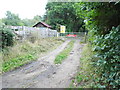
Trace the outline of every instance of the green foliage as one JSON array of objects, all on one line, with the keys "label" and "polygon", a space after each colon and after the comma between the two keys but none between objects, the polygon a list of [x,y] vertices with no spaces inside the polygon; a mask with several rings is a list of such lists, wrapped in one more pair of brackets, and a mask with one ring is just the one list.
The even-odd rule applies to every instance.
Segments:
[{"label": "green foliage", "polygon": [[85,20],[84,22],[86,23],[86,29],[90,30],[95,29],[96,33],[95,31],[95,34],[105,34],[109,33],[109,32],[112,28],[114,25],[115,27],[119,25],[120,13],[120,8],[119,10],[120,4],[120,3],[119,3],[115,5],[115,3],[111,2],[113,3],[107,3],[109,2],[103,3],[98,2],[92,3],[93,2],[86,3],[80,2],[82,3],[76,3],[76,10],[77,14]]},{"label": "green foliage", "polygon": [[24,26],[32,26],[37,23],[41,21],[42,19],[42,17],[37,15],[36,16],[35,15],[33,19],[27,19],[27,18],[22,20],[22,21],[24,24]]},{"label": "green foliage", "polygon": [[94,55],[95,58],[99,58],[97,60],[93,60],[92,63],[92,64],[95,68],[97,67],[96,71],[95,69],[95,74],[96,74],[100,77],[96,79],[94,79],[97,85],[97,87],[115,88],[117,88],[119,87],[120,78],[119,77],[120,73],[119,70],[120,56],[119,52],[120,48],[120,26],[117,25],[120,25],[120,3],[114,4],[116,3],[111,2],[107,3],[108,2],[104,3],[97,2],[93,3],[92,2],[86,3],[82,2],[80,3],[76,3],[76,11],[78,15],[84,19],[85,26],[87,30],[89,30],[88,34],[89,40],[89,41],[91,44],[94,52],[97,52]]},{"label": "green foliage", "polygon": [[15,14],[10,12],[11,11],[7,11],[6,14],[6,18],[3,18],[2,20],[5,25],[17,26],[21,26],[24,25],[18,15]]},{"label": "green foliage", "polygon": [[4,22],[3,24],[2,19],[0,19],[0,27],[3,27],[4,26]]},{"label": "green foliage", "polygon": [[27,63],[31,60],[35,59],[37,57],[32,56],[34,55],[29,54],[28,55],[15,58],[11,59],[12,60],[6,61],[4,62],[2,67],[2,71],[5,72],[9,71],[14,69]]},{"label": "green foliage", "polygon": [[[24,19],[21,19],[18,15],[13,13],[9,11],[7,11],[6,14],[6,18],[4,18],[1,20],[0,21],[0,25],[3,24],[13,26],[32,26],[42,20],[42,17],[38,15],[34,16],[33,19],[26,19],[28,18]],[[1,22],[2,20],[2,24]]]},{"label": "green foliage", "polygon": [[97,87],[94,81],[100,76],[97,74],[95,74],[95,71],[99,69],[92,64],[94,62],[92,61],[97,61],[97,58],[93,57],[94,53],[92,50],[91,46],[88,44],[84,46],[83,49],[82,53],[80,54],[82,55],[80,59],[80,69],[76,76],[75,77],[75,78],[72,83],[74,83],[72,85],[73,87],[86,88],[94,88],[92,87],[96,88]]},{"label": "green foliage", "polygon": [[36,23],[33,23],[32,19],[26,19],[28,18],[22,20],[22,21],[24,24],[24,26],[31,26],[35,24]]},{"label": "green foliage", "polygon": [[0,35],[1,33],[0,37],[1,43],[0,41],[0,45],[3,49],[4,48],[8,46],[12,46],[14,41],[13,36],[14,38],[14,35],[11,30],[11,29],[3,27],[0,27]]},{"label": "green foliage", "polygon": [[96,39],[94,41],[95,44],[93,50],[98,52],[95,56],[95,57],[99,57],[99,60],[98,61],[94,63],[97,67],[100,67],[99,72],[103,72],[102,73],[100,81],[102,83],[107,84],[107,86],[115,88],[118,88],[119,86],[120,79],[119,81],[120,71],[119,73],[120,67],[119,65],[120,61],[120,52],[119,54],[120,48],[119,49],[120,45],[120,26],[116,27],[118,28],[113,27],[109,34],[104,35],[106,36],[101,35],[103,36],[96,36]]},{"label": "green foliage", "polygon": [[[59,30],[60,25],[65,25],[67,29],[67,32],[72,32],[70,31],[76,32],[80,31],[80,27],[81,29],[83,24],[83,19],[78,17],[76,13],[75,5],[74,4],[76,3],[62,3],[60,2],[52,3],[51,2],[46,5],[46,9],[47,11],[45,16],[44,17],[45,22],[46,22],[52,26],[54,30],[55,29]],[[83,30],[84,32],[84,27]]]},{"label": "green foliage", "polygon": [[33,23],[36,23],[42,20],[42,17],[38,15],[37,15],[33,17]]},{"label": "green foliage", "polygon": [[4,48],[2,52],[0,52],[0,55],[2,55],[2,69],[3,73],[14,69],[19,67],[25,64],[27,64],[40,57],[40,55],[43,55],[47,53],[48,52],[49,52],[54,49],[64,41],[60,38],[46,38],[44,39],[38,39],[33,43],[29,42],[31,41],[26,40],[22,42],[17,42],[16,40],[16,44],[15,42],[14,46],[6,48],[5,50]]},{"label": "green foliage", "polygon": [[70,41],[65,49],[56,56],[55,61],[54,59],[55,64],[59,64],[60,63],[61,64],[64,59],[66,59],[73,47],[74,43],[74,41]]}]

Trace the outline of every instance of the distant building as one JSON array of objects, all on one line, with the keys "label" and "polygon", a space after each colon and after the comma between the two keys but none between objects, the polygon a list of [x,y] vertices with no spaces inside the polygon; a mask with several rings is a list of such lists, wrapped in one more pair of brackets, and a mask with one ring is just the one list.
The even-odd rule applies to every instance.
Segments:
[{"label": "distant building", "polygon": [[39,22],[32,27],[37,27],[40,28],[38,27],[43,28],[51,28],[51,26],[43,22]]}]

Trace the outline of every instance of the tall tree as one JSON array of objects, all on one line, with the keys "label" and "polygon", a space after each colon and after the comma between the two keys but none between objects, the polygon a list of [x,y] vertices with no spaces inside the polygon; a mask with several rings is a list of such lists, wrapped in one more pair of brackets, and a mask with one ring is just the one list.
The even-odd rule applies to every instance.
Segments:
[{"label": "tall tree", "polygon": [[22,21],[24,24],[24,26],[32,26],[33,24],[33,23],[32,19],[25,18],[25,19],[22,20]]},{"label": "tall tree", "polygon": [[32,18],[34,19],[27,19],[27,18],[22,20],[22,22],[23,22],[25,26],[32,26],[42,20],[42,17],[38,15],[37,15]]},{"label": "tall tree", "polygon": [[54,3],[48,3],[46,6],[46,15],[44,15],[44,21],[49,24],[54,28],[52,29],[59,29],[58,27],[61,25],[65,25],[67,27],[67,31],[69,32],[74,31],[72,32],[76,32],[80,31],[81,26],[82,28],[83,23],[83,19],[77,16],[76,11],[74,7],[75,4],[73,3],[65,3],[58,2]]},{"label": "tall tree", "polygon": [[34,16],[33,20],[32,18],[33,23],[36,23],[42,20],[42,17],[38,15],[37,15],[35,16]]},{"label": "tall tree", "polygon": [[22,22],[18,15],[15,14],[10,12],[11,11],[7,11],[6,14],[6,18],[3,18],[2,20],[4,24],[5,22],[5,25],[20,26],[24,24]]},{"label": "tall tree", "polygon": [[96,32],[98,33],[105,34],[109,33],[109,32],[112,28],[114,25],[115,27],[118,26],[120,23],[120,10],[119,6],[120,8],[120,3],[116,4],[112,2],[110,3],[107,2],[105,3],[96,2],[96,3],[91,2],[87,3],[82,2],[80,3],[76,3],[76,6],[75,4],[77,14],[84,19],[86,23],[87,29],[92,30],[93,28],[98,31]]}]

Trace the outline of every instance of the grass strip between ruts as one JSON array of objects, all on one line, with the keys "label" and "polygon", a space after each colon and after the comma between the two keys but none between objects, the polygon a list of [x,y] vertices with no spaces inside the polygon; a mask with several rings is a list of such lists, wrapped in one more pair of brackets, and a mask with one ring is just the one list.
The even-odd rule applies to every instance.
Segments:
[{"label": "grass strip between ruts", "polygon": [[65,49],[57,55],[54,61],[55,64],[61,64],[64,59],[66,59],[72,49],[74,45],[74,41],[70,41]]}]

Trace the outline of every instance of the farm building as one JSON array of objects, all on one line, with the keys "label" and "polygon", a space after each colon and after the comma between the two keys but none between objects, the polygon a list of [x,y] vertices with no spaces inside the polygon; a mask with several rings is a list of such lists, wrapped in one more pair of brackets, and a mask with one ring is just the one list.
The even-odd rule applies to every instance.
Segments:
[{"label": "farm building", "polygon": [[46,28],[51,28],[51,26],[43,22],[38,22],[38,23],[33,26],[33,27]]}]

